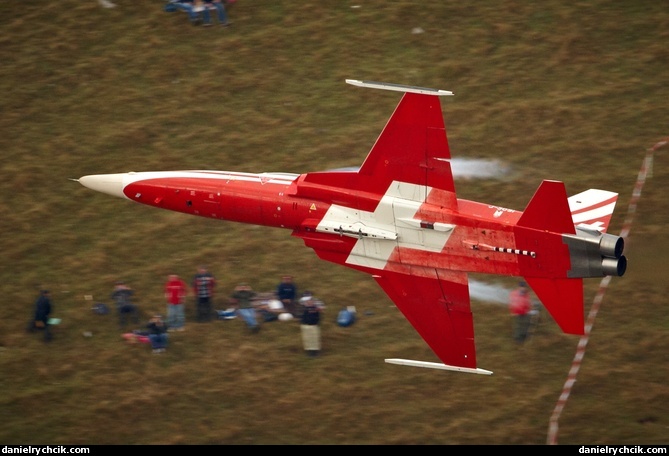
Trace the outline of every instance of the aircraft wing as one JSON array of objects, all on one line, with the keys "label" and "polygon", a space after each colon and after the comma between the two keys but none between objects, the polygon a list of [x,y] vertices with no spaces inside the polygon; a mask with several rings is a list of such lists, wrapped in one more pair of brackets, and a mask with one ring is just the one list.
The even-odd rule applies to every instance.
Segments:
[{"label": "aircraft wing", "polygon": [[433,277],[410,275],[389,271],[381,271],[373,277],[438,357],[446,365],[472,369],[476,369],[476,359],[474,337],[473,318],[470,308],[468,281],[467,274],[462,272],[444,271],[441,275],[436,269]]},{"label": "aircraft wing", "polygon": [[[436,213],[424,214],[421,210],[423,203],[438,206],[445,212],[456,211],[458,206],[450,162],[450,153],[438,96],[451,93],[369,82],[359,82],[364,86],[406,92],[360,168],[356,171],[311,173],[301,176],[294,188],[295,195],[307,198],[322,199],[323,189],[328,189],[329,200],[334,203],[320,219],[306,220],[301,229],[294,232],[323,259],[371,274],[415,329],[444,364],[402,360],[386,361],[425,367],[490,374],[476,367],[473,322],[470,304],[467,272],[428,266],[422,259],[443,249],[452,230]],[[425,216],[431,231],[423,234],[417,226]],[[332,237],[329,233],[339,233],[339,237]]]}]

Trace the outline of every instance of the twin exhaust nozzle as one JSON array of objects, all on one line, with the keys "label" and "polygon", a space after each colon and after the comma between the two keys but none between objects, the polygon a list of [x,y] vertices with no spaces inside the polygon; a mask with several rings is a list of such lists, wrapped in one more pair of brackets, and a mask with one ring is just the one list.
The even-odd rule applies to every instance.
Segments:
[{"label": "twin exhaust nozzle", "polygon": [[562,235],[569,248],[572,268],[568,273],[568,277],[591,277],[614,276],[623,276],[627,267],[627,258],[623,255],[624,247],[624,241],[622,237],[591,230],[580,227],[576,227],[576,235]]}]

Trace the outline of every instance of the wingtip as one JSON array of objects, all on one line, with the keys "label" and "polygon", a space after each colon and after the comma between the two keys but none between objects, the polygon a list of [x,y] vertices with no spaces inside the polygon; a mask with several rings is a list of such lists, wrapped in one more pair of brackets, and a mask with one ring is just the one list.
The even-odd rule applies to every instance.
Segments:
[{"label": "wingtip", "polygon": [[394,359],[385,359],[386,363],[416,367],[446,370],[465,373],[470,373],[484,375],[492,375],[494,372],[478,368],[469,368],[449,365],[441,363],[429,362],[413,360],[392,358]]},{"label": "wingtip", "polygon": [[444,90],[398,84],[373,81],[350,79],[345,79],[345,82],[352,85],[360,87],[371,88],[402,92],[441,96],[450,96],[454,95],[453,92]]}]

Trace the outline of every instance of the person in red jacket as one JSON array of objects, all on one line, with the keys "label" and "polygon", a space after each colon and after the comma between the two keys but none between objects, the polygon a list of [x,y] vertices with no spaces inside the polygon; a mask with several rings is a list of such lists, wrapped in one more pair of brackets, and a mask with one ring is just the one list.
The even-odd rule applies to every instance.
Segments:
[{"label": "person in red jacket", "polygon": [[183,331],[185,326],[185,299],[187,291],[187,285],[185,281],[180,278],[177,274],[170,274],[165,285],[165,296],[167,304],[167,325],[169,331]]},{"label": "person in red jacket", "polygon": [[518,343],[522,343],[527,339],[530,324],[532,305],[529,290],[526,283],[521,280],[518,287],[511,292],[509,298],[509,307],[510,313],[514,316],[513,339]]}]

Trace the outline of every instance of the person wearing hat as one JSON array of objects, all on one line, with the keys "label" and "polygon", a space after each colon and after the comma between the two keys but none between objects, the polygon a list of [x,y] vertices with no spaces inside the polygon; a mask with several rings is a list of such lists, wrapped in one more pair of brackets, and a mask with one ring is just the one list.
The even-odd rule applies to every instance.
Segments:
[{"label": "person wearing hat", "polygon": [[529,290],[527,285],[524,281],[520,281],[517,288],[510,293],[509,300],[509,309],[511,314],[514,318],[513,334],[513,338],[517,343],[522,344],[527,338],[530,324],[532,305]]}]

